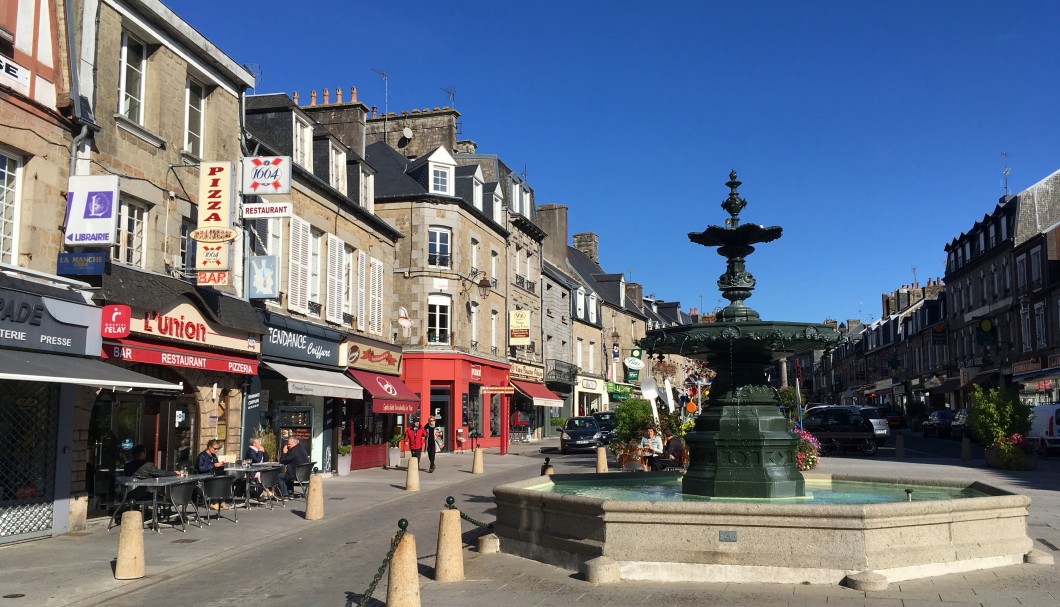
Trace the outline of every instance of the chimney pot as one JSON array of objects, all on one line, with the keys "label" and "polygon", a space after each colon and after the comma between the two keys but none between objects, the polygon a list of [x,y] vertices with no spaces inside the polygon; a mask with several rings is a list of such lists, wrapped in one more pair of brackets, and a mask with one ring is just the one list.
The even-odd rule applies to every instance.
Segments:
[{"label": "chimney pot", "polygon": [[324,88],[322,92],[323,92],[323,105],[328,105],[329,103],[330,91],[328,88]]},{"label": "chimney pot", "polygon": [[336,104],[341,104],[342,102],[342,89],[338,87],[336,87],[335,92],[335,100]]},{"label": "chimney pot", "polygon": [[299,105],[299,94],[296,90],[293,94],[293,100],[296,106]]},{"label": "chimney pot", "polygon": [[350,96],[350,102],[353,103],[357,102],[357,87],[353,86],[355,87],[351,87]]},{"label": "chimney pot", "polygon": [[310,105],[312,106],[316,106],[317,102],[317,93],[316,89],[311,91]]}]

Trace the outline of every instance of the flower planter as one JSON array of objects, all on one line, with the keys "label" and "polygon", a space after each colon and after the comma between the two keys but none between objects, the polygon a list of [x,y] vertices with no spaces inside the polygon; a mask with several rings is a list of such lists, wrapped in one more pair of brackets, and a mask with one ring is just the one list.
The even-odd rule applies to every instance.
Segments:
[{"label": "flower planter", "polygon": [[984,452],[984,458],[986,466],[992,468],[1015,470],[1034,470],[1036,467],[1037,459],[1036,454],[1023,451],[1019,451],[1021,456],[1011,457],[1004,457],[1001,451],[994,447],[988,447]]},{"label": "flower planter", "polygon": [[346,476],[350,474],[352,466],[352,454],[337,454],[337,476]]}]

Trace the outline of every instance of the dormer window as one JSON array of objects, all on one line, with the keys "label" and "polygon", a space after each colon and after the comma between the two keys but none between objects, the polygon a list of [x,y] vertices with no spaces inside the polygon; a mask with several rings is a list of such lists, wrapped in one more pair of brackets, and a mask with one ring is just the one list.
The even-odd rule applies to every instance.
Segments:
[{"label": "dormer window", "polygon": [[625,307],[625,284],[624,279],[620,279],[619,290],[619,303],[620,307]]},{"label": "dormer window", "polygon": [[484,182],[477,178],[473,178],[472,203],[477,210],[482,211],[483,207],[483,190]]},{"label": "dormer window", "polygon": [[360,206],[368,210],[369,212],[374,213],[374,174],[364,169],[364,165],[360,165],[360,186],[359,202]]},{"label": "dormer window", "polygon": [[432,163],[431,170],[431,193],[450,195],[451,179],[451,168],[445,166]]},{"label": "dormer window", "polygon": [[329,180],[331,186],[343,194],[347,194],[346,155],[345,150],[339,145],[332,141],[329,145]]},{"label": "dormer window", "polygon": [[501,214],[503,211],[503,201],[502,197],[499,192],[495,192],[493,197],[494,221],[499,224],[503,224],[503,219]]},{"label": "dormer window", "polygon": [[585,314],[585,292],[583,289],[579,288],[576,295],[576,313],[579,318],[584,318]]},{"label": "dormer window", "polygon": [[294,162],[308,170],[312,170],[312,126],[307,120],[298,115],[294,115],[292,156]]},{"label": "dormer window", "polygon": [[595,293],[590,294],[589,301],[589,321],[595,324],[597,315],[596,313],[597,305],[597,298]]}]

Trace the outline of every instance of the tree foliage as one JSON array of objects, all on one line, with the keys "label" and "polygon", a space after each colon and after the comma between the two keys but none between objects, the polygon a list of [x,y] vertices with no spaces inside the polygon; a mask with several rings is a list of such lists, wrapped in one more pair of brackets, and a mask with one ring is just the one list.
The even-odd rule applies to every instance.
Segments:
[{"label": "tree foliage", "polygon": [[1031,425],[1032,406],[1020,400],[1016,391],[993,388],[985,391],[979,386],[974,386],[970,396],[969,421],[976,435],[983,444],[989,445],[1001,438],[1015,434],[1025,435],[1029,432]]}]

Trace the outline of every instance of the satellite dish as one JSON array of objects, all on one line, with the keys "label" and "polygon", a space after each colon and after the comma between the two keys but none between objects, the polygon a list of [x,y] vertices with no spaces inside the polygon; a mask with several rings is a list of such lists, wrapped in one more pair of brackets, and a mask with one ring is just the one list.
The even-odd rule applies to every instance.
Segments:
[{"label": "satellite dish", "polygon": [[413,137],[413,132],[411,128],[407,127],[406,127],[402,129],[402,134],[405,139],[407,139],[411,140]]}]

